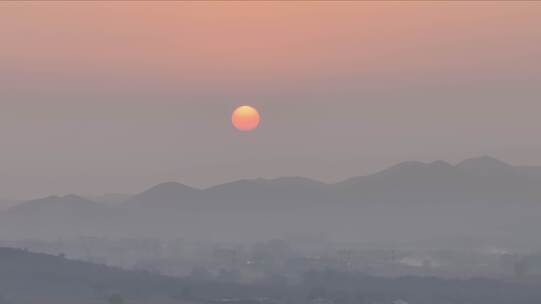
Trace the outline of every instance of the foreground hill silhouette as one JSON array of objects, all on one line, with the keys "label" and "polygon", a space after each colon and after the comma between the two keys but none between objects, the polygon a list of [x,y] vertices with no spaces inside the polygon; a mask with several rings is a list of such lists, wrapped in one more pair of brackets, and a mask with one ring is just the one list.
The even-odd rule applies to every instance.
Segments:
[{"label": "foreground hill silhouette", "polygon": [[142,272],[128,271],[101,265],[71,260],[61,256],[33,253],[24,250],[0,247],[0,292],[3,298],[11,299],[24,298],[43,298],[59,296],[85,299],[95,297],[106,297],[112,293],[118,293],[126,295],[133,295],[135,290],[142,295],[149,295],[178,289],[182,285],[180,280]]},{"label": "foreground hill silhouette", "polygon": [[[173,278],[145,272],[129,271],[96,264],[70,260],[62,256],[32,253],[24,250],[0,247],[0,299],[5,303],[108,303],[112,295],[124,299],[124,303],[228,303],[234,298],[238,300],[233,303],[275,303],[282,301],[289,303],[312,303],[314,298],[323,297],[338,303],[375,303],[390,304],[401,298],[412,303],[429,304],[437,300],[441,303],[516,304],[538,304],[541,300],[541,290],[537,284],[499,281],[486,279],[453,280],[424,277],[405,277],[394,279],[374,277],[356,273],[345,273],[330,271],[308,271],[301,282],[289,285],[266,283],[241,284],[230,282],[210,280],[203,281],[190,278]],[[221,299],[231,299],[225,302]]]},{"label": "foreground hill silhouette", "polygon": [[240,180],[203,189],[198,189],[174,182],[159,184],[116,205],[101,204],[74,195],[49,197],[21,203],[0,213],[0,235],[6,238],[37,237],[57,238],[78,235],[141,236],[174,237],[190,235],[208,238],[279,237],[285,234],[305,231],[327,232],[349,238],[383,239],[387,236],[401,240],[405,237],[421,239],[436,236],[431,233],[476,235],[477,232],[511,238],[513,233],[531,233],[541,227],[533,218],[541,213],[541,167],[529,167],[513,166],[488,156],[464,160],[456,165],[441,161],[428,163],[416,162],[404,162],[371,175],[354,177],[332,185],[301,177],[284,177],[273,179]]}]

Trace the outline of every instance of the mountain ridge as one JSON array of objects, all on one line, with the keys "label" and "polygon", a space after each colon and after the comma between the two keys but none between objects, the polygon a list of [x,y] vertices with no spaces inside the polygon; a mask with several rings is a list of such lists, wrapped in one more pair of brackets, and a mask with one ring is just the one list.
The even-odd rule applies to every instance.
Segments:
[{"label": "mountain ridge", "polygon": [[[458,183],[460,179],[473,176],[480,179],[516,180],[520,183],[527,184],[527,179],[538,180],[541,186],[541,167],[531,166],[514,166],[489,156],[478,157],[466,159],[454,165],[441,160],[431,162],[405,161],[368,175],[356,176],[334,183],[326,183],[310,178],[298,176],[285,176],[274,178],[243,179],[216,185],[201,189],[176,182],[166,182],[158,184],[128,198],[118,205],[122,207],[144,207],[151,204],[161,208],[174,207],[180,203],[197,202],[212,200],[236,200],[240,197],[244,199],[273,198],[277,200],[286,199],[287,194],[297,199],[313,199],[327,191],[332,192],[344,192],[357,190],[365,193],[377,191],[400,191],[407,184],[411,185],[416,183],[425,186],[415,191],[431,191],[427,186],[435,187],[436,183],[440,181]],[[51,196],[39,199],[22,202],[15,206],[8,208],[4,211],[8,213],[25,209],[38,208],[38,205],[57,205],[61,207],[71,201],[75,205],[100,206],[104,205],[89,199],[74,194],[62,196]],[[308,195],[304,192],[314,191],[316,195]],[[353,199],[350,194],[345,196]],[[387,183],[391,185],[381,186]]]},{"label": "mountain ridge", "polygon": [[[517,216],[518,230],[521,225],[533,227],[537,225],[523,220],[541,212],[541,168],[506,165],[492,159],[480,158],[456,166],[443,161],[427,162],[404,162],[373,174],[355,177],[337,183],[329,184],[302,177],[261,178],[240,180],[203,189],[199,189],[175,182],[160,183],[118,204],[97,203],[75,195],[55,196],[24,202],[0,213],[0,237],[42,237],[55,238],[73,235],[143,236],[156,237],[168,236],[175,237],[180,233],[202,233],[206,235],[236,238],[245,235],[281,231],[285,233],[299,229],[332,230],[338,225],[343,226],[341,231],[356,231],[352,227],[362,227],[367,230],[387,231],[393,238],[398,232],[389,228],[390,223],[402,223],[401,229],[405,233],[412,229],[417,233],[425,233],[421,222],[431,221],[433,217],[438,216],[438,226],[447,221],[448,229],[463,229],[454,222],[469,215],[470,227],[478,227],[480,222],[499,227],[499,222],[491,222],[497,218],[510,224],[509,216]],[[486,217],[491,213],[496,213],[487,222]],[[450,217],[449,211],[459,212]],[[519,232],[534,230],[525,228]]]}]

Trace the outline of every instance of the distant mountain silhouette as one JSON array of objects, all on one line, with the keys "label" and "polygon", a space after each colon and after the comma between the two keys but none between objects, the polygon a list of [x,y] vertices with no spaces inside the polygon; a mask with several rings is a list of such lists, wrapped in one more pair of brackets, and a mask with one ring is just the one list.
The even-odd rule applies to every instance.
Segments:
[{"label": "distant mountain silhouette", "polygon": [[200,198],[201,190],[194,188],[175,182],[165,182],[157,185],[139,194],[133,196],[126,201],[123,205],[129,205],[141,207],[163,208],[174,207],[182,203],[189,203]]},{"label": "distant mountain silhouette", "polygon": [[[21,203],[0,213],[0,236],[56,237],[66,235],[123,235],[174,236],[181,231],[186,234],[194,231],[213,235],[230,230],[235,234],[282,229],[289,232],[299,228],[332,230],[337,224],[350,225],[356,219],[366,229],[378,225],[385,225],[380,230],[391,232],[391,226],[385,223],[393,221],[395,226],[415,223],[417,231],[426,232],[422,221],[428,221],[438,214],[452,226],[456,224],[442,208],[461,206],[468,207],[457,214],[469,214],[472,227],[487,224],[498,226],[494,215],[487,219],[489,212],[501,212],[497,216],[506,216],[505,221],[510,221],[510,214],[522,219],[541,212],[541,167],[514,166],[487,156],[465,160],[455,165],[442,161],[426,163],[410,161],[401,163],[370,175],[354,177],[334,184],[329,184],[302,177],[283,177],[272,179],[263,178],[240,180],[203,189],[198,189],[174,182],[162,183],[129,198],[123,203],[113,205],[95,202],[75,195],[49,197]],[[394,208],[401,208],[400,217],[396,217]],[[380,218],[382,223],[374,223],[374,218]],[[535,225],[527,222],[518,222],[522,225]],[[322,223],[327,223],[329,227],[323,228]],[[525,231],[533,231],[531,226]],[[408,218],[403,212],[409,212]]]},{"label": "distant mountain silhouette", "polygon": [[[142,208],[161,209],[250,207],[267,206],[267,202],[273,202],[275,207],[285,208],[302,205],[308,207],[333,202],[359,203],[428,202],[472,203],[478,201],[507,202],[523,203],[528,202],[541,202],[541,167],[516,167],[488,156],[484,156],[477,158],[467,159],[455,165],[442,161],[427,163],[412,161],[403,162],[371,175],[354,177],[335,184],[328,184],[302,177],[283,177],[272,179],[264,179],[240,180],[211,187],[203,190],[191,187],[175,182],[170,182],[159,184],[143,192],[128,198],[121,204],[121,208]],[[61,196],[54,196],[22,203],[7,210],[6,213],[19,215],[37,213],[84,214],[90,212],[97,212],[106,206],[75,195]]]},{"label": "distant mountain silhouette", "polygon": [[38,213],[43,216],[51,214],[60,215],[58,214],[65,215],[88,216],[89,214],[97,212],[104,207],[102,204],[84,198],[76,195],[68,195],[64,196],[50,196],[45,198],[28,201],[19,204],[7,210],[6,213],[12,216],[32,215]]},{"label": "distant mountain silhouette", "polygon": [[271,201],[275,203],[297,201],[295,202],[317,201],[322,199],[328,185],[321,182],[301,177],[283,177],[274,179],[265,179],[261,178],[250,180],[240,180],[215,186],[202,190],[173,182],[163,183],[153,187],[127,200],[124,205],[128,207],[169,208],[190,208],[188,209],[241,207],[248,208],[262,205],[257,202],[267,202]]},{"label": "distant mountain silhouette", "polygon": [[[329,185],[321,182],[306,178],[298,177],[282,177],[273,179],[266,179],[260,178],[252,180],[242,180],[212,187],[204,190],[204,200],[208,202],[216,201],[236,207],[241,208],[261,208],[265,209],[288,208],[294,208],[300,205],[314,205],[320,202],[326,201]],[[226,208],[228,206],[221,206]]]},{"label": "distant mountain silhouette", "polygon": [[[404,162],[372,175],[352,178],[337,184],[349,198],[361,201],[384,202],[430,202],[471,203],[480,201],[487,202],[519,203],[534,202],[541,202],[541,192],[539,188],[541,184],[541,167],[530,167],[526,169],[515,167],[491,157],[485,156],[477,158],[467,159],[454,166],[441,160],[430,163],[412,162]],[[540,172],[537,176],[535,172]]]},{"label": "distant mountain silhouette", "polygon": [[509,164],[490,156],[485,155],[480,157],[467,159],[460,162],[456,166],[460,168],[471,168],[483,170],[488,169],[499,168],[508,169],[514,167]]},{"label": "distant mountain silhouette", "polygon": [[91,196],[86,196],[84,197],[88,199],[97,202],[111,204],[120,204],[126,201],[133,196],[131,194],[119,193],[106,193],[106,194]]},{"label": "distant mountain silhouette", "polygon": [[471,203],[479,201],[506,202],[541,202],[541,167],[515,167],[491,157],[485,156],[465,160],[454,166],[444,161],[426,163],[411,161],[400,163],[384,170],[370,175],[351,178],[335,184],[328,184],[302,177],[284,177],[273,179],[265,179],[241,180],[215,186],[202,190],[196,189],[176,183],[167,183],[158,185],[126,201],[125,206],[140,207],[186,207],[202,206],[219,208],[236,206],[245,208],[261,206],[268,206],[268,202],[274,202],[273,207],[296,207],[300,205],[307,207],[333,202],[354,203],[430,202]]},{"label": "distant mountain silhouette", "polygon": [[7,237],[15,237],[28,235],[38,237],[45,235],[68,236],[75,234],[83,234],[87,231],[92,231],[93,226],[110,214],[110,209],[106,205],[89,200],[76,195],[67,195],[65,196],[50,196],[45,198],[33,200],[21,203],[0,213],[0,235]]}]

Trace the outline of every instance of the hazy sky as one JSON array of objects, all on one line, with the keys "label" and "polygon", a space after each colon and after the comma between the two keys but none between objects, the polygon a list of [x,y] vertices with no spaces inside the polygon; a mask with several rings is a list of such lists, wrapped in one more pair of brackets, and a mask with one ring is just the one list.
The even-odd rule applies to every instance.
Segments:
[{"label": "hazy sky", "polygon": [[[198,187],[246,177],[300,175],[331,181],[368,173],[403,160],[447,160],[452,162],[486,153],[516,164],[541,165],[541,3],[493,2],[323,3],[319,2],[273,3],[88,2],[84,3],[2,2],[0,8],[0,196],[25,198],[57,193],[137,192],[159,182],[174,180]],[[239,104],[253,104],[263,115],[259,130],[243,134],[231,128],[230,113]]]}]

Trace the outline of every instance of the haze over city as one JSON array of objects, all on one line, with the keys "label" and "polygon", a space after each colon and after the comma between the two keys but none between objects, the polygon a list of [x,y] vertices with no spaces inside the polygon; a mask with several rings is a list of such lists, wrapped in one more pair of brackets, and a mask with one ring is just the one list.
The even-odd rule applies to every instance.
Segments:
[{"label": "haze over city", "polygon": [[539,139],[541,103],[541,2],[525,1],[7,1],[0,1],[0,294],[0,304],[510,304],[541,304],[541,143]]}]

